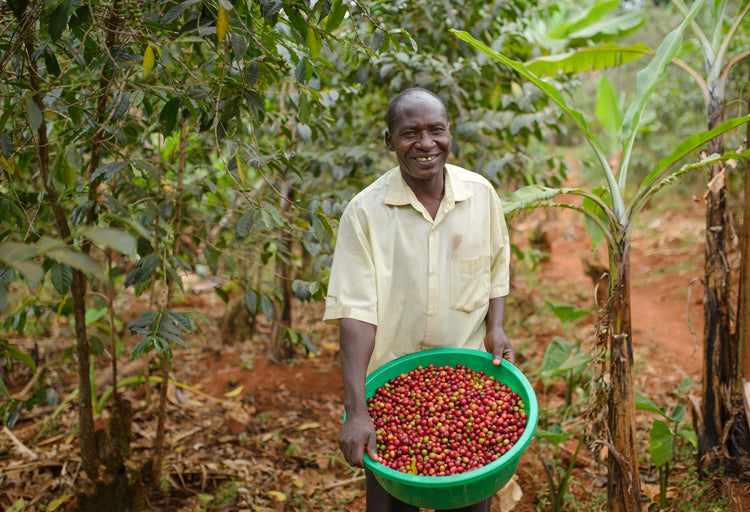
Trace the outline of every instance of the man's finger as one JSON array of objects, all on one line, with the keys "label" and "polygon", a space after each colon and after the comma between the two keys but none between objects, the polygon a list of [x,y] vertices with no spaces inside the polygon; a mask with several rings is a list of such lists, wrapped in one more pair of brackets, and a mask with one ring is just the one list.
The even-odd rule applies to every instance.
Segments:
[{"label": "man's finger", "polygon": [[375,433],[372,433],[369,437],[366,447],[368,454],[373,461],[380,461],[377,453],[377,439]]}]

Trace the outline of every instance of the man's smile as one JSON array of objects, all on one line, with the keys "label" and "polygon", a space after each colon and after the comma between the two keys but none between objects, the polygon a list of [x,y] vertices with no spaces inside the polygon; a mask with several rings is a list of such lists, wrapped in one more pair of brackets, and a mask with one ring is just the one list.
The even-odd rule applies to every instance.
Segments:
[{"label": "man's smile", "polygon": [[434,155],[430,156],[427,156],[415,157],[415,160],[422,163],[426,163],[431,162],[438,158],[440,156],[438,155]]}]

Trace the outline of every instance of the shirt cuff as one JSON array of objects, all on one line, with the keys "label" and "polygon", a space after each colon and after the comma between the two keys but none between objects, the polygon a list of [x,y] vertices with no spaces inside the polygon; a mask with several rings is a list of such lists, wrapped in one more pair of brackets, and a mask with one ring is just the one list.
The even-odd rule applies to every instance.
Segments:
[{"label": "shirt cuff", "polygon": [[377,325],[377,314],[370,311],[343,306],[327,306],[324,313],[323,320],[330,323],[339,324],[340,319],[352,319],[357,320],[371,324]]}]

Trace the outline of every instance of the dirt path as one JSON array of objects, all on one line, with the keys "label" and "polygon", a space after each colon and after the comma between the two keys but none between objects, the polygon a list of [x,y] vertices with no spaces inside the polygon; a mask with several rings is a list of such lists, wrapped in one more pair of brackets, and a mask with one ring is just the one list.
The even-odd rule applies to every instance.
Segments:
[{"label": "dirt path", "polygon": [[[686,212],[670,212],[668,218],[659,218],[648,212],[642,212],[646,224],[633,232],[631,261],[631,293],[633,336],[636,361],[640,358],[646,365],[645,374],[680,382],[688,376],[696,384],[700,382],[702,367],[702,354],[701,345],[703,321],[701,280],[704,261],[702,239],[704,230],[703,207]],[[548,229],[550,244],[550,259],[543,264],[541,279],[559,283],[581,290],[593,299],[594,283],[586,271],[585,263],[594,261],[604,265],[607,261],[606,249],[602,246],[596,252],[591,250],[589,240],[579,214],[568,210],[556,212]]]}]

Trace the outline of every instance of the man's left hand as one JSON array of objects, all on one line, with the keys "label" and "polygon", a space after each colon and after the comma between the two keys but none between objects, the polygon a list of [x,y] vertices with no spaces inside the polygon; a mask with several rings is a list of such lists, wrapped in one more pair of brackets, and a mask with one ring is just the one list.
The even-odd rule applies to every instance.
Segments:
[{"label": "man's left hand", "polygon": [[502,359],[506,359],[511,363],[515,363],[515,352],[503,328],[501,327],[495,327],[495,328],[488,330],[484,339],[485,349],[493,355],[493,364],[497,365],[501,364]]}]

